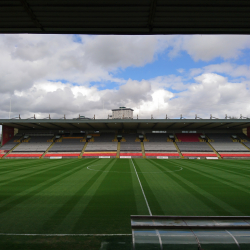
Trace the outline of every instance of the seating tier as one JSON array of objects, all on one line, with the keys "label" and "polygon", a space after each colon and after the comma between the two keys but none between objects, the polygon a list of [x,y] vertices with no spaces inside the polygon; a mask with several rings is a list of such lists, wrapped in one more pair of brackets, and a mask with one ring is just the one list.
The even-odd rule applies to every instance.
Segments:
[{"label": "seating tier", "polygon": [[104,133],[100,134],[100,136],[94,136],[94,141],[97,142],[112,142],[112,141],[115,137],[115,133]]},{"label": "seating tier", "polygon": [[56,142],[49,151],[50,152],[81,152],[85,144],[85,142],[80,142],[80,139],[63,139],[62,142]]},{"label": "seating tier", "polygon": [[178,139],[183,142],[199,142],[199,136],[202,134],[200,133],[177,133],[175,134]]},{"label": "seating tier", "polygon": [[47,150],[47,149],[51,144],[51,142],[28,142],[26,143],[22,143],[13,150],[13,152],[43,152]]},{"label": "seating tier", "polygon": [[231,135],[233,134],[225,133],[226,134],[220,133],[206,133],[206,134],[209,139],[214,140],[214,142],[232,142]]},{"label": "seating tier", "polygon": [[103,151],[117,151],[117,144],[119,143],[115,142],[89,142],[85,150],[85,152]]},{"label": "seating tier", "polygon": [[166,142],[167,140],[167,138],[169,134],[165,133],[146,133],[146,137],[149,141],[150,142]]},{"label": "seating tier", "polygon": [[139,142],[121,142],[120,147],[120,151],[141,151],[141,143]]},{"label": "seating tier", "polygon": [[213,152],[213,151],[208,145],[206,142],[178,142],[176,143],[181,152],[194,152],[196,151],[201,152]]},{"label": "seating tier", "polygon": [[159,151],[157,152],[164,151],[175,152],[177,151],[173,142],[144,142],[144,147],[145,151]]},{"label": "seating tier", "polygon": [[249,152],[249,150],[246,150],[248,149],[244,147],[241,143],[237,142],[232,142],[232,141],[230,142],[211,142],[211,144],[216,151],[219,152]]}]

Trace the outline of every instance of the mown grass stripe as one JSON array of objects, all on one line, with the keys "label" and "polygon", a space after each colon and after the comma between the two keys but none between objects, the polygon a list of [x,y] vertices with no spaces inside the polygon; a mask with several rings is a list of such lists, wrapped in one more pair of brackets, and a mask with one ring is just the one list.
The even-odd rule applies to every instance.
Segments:
[{"label": "mown grass stripe", "polygon": [[[82,187],[62,206],[57,210],[55,214],[54,214],[45,222],[43,227],[43,231],[52,231],[57,228],[68,215],[82,198],[91,186],[96,182],[99,177],[99,176],[103,174],[103,172],[99,171],[100,172],[96,172],[92,173],[94,174],[88,181],[83,183]],[[102,170],[106,170],[107,168],[114,160],[111,160],[100,169]]]},{"label": "mown grass stripe", "polygon": [[127,233],[131,232],[130,215],[137,212],[134,196],[132,181],[130,170],[129,160],[125,159],[120,160],[116,160],[115,164],[111,168],[96,191],[94,196],[89,203],[80,216],[73,229],[72,233],[82,233],[86,232],[93,233]]},{"label": "mown grass stripe", "polygon": [[[201,166],[202,168],[202,169],[199,167],[199,171],[203,171],[205,173],[210,174],[214,176],[219,178],[223,178],[225,180],[236,184],[237,185],[244,187],[242,188],[249,187],[250,187],[249,177],[250,177],[249,175],[243,174],[243,173],[225,169],[226,168],[215,167],[217,166],[208,165],[203,162],[199,162],[198,164],[197,161],[194,165],[196,166]],[[224,175],[223,176],[223,177],[220,176]]]},{"label": "mown grass stripe", "polygon": [[[155,215],[163,215],[164,213],[164,212],[161,207],[151,188],[144,175],[146,175],[146,173],[141,173],[138,171],[139,172],[138,174],[139,176],[143,187],[149,203],[151,208],[152,208],[152,214]],[[141,172],[143,172],[141,167],[139,166],[137,161],[134,161],[134,166],[135,164],[136,169],[140,169]]]},{"label": "mown grass stripe", "polygon": [[21,192],[20,187],[19,185],[18,188],[18,192],[14,194],[5,195],[1,195],[1,204],[3,200],[7,200],[5,199],[10,198],[13,200],[0,207],[0,214],[7,211],[17,205],[26,200],[30,198],[47,188],[62,180],[80,170],[88,163],[85,164],[80,166],[81,167],[76,167],[70,170],[65,170],[62,175],[59,171],[59,174],[58,171],[49,173],[51,178],[47,179],[43,178],[38,178],[41,180],[37,181],[32,181],[33,186],[29,186],[23,189],[22,192],[28,190],[33,187],[34,189],[31,191],[21,196],[15,196],[16,194]]},{"label": "mown grass stripe", "polygon": [[130,170],[131,174],[132,182],[134,193],[135,200],[137,209],[137,214],[142,215],[148,215],[148,211],[147,208],[144,203],[144,198],[142,194],[141,189],[136,176],[134,172],[134,168],[130,160],[129,162],[130,166]]},{"label": "mown grass stripe", "polygon": [[42,166],[43,168],[44,166],[45,165],[43,161],[39,161],[41,162],[34,162],[36,163],[35,167],[34,165],[31,165],[30,161],[28,167],[27,164],[27,163],[21,165],[26,165],[25,167],[16,168],[15,166],[14,170],[12,167],[10,170],[0,172],[0,176],[2,176],[3,174],[4,178],[7,174],[18,173],[20,171],[26,170],[29,169],[37,171],[35,168]]},{"label": "mown grass stripe", "polygon": [[11,183],[11,186],[15,186],[19,184],[16,184],[21,181],[25,181],[27,179],[31,177],[34,179],[41,174],[47,173],[48,172],[49,174],[49,171],[58,169],[59,168],[66,166],[76,161],[74,160],[70,160],[72,161],[69,161],[62,163],[59,161],[53,163],[52,161],[49,165],[46,165],[46,167],[43,167],[39,170],[30,171],[25,174],[22,174],[18,176],[15,176],[15,175],[6,180],[1,180],[0,187],[3,188],[7,185]]},{"label": "mown grass stripe", "polygon": [[132,159],[131,160],[132,164],[134,168],[135,173],[137,177],[141,190],[144,197],[145,202],[148,209],[149,215],[153,216],[152,215],[152,213],[149,205],[144,191],[139,177],[135,166]]},{"label": "mown grass stripe", "polygon": [[6,172],[11,171],[13,171],[24,168],[32,167],[32,164],[45,164],[41,161],[29,161],[31,162],[27,161],[22,161],[21,159],[19,164],[17,161],[15,165],[13,161],[12,163],[12,160],[7,160],[5,161],[10,161],[10,163],[6,166],[7,165],[3,166],[0,160],[0,173],[1,175]]},{"label": "mown grass stripe", "polygon": [[[137,160],[137,161],[143,172],[149,171],[149,174],[144,174],[146,179],[153,191],[155,196],[159,203],[162,209],[166,215],[196,215],[198,209],[208,215],[213,215],[214,211],[195,196],[172,179],[168,172],[179,170],[179,167],[176,167],[169,164],[164,165],[164,169],[160,169],[150,163],[149,168],[143,161]],[[159,162],[164,160],[156,160]],[[152,210],[154,204],[152,204]]]},{"label": "mown grass stripe", "polygon": [[[185,174],[185,178],[181,176],[181,172],[175,173],[171,172],[173,173],[169,173],[174,180],[180,185],[187,189],[187,190],[193,194],[204,203],[212,209],[214,210],[216,216],[217,215],[245,215],[245,214],[231,206],[227,203],[218,198],[209,192],[204,190],[204,189],[190,181],[189,182],[186,178],[187,173]],[[162,169],[164,169],[164,165],[161,164],[163,163],[159,163],[151,162]],[[178,166],[182,166],[184,165],[180,163],[182,162],[175,163],[177,162],[170,160],[172,164],[174,164]],[[205,214],[201,214],[199,215],[203,215]]]},{"label": "mown grass stripe", "polygon": [[233,182],[231,181],[229,181],[221,176],[211,173],[208,174],[204,171],[200,169],[198,170],[196,170],[193,166],[183,163],[183,166],[187,167],[189,170],[194,172],[199,175],[201,175],[205,177],[209,178],[213,180],[221,183],[227,186],[227,188],[231,188],[230,187],[238,189],[243,192],[250,194],[250,190],[244,187],[246,186],[239,184],[233,184]]}]

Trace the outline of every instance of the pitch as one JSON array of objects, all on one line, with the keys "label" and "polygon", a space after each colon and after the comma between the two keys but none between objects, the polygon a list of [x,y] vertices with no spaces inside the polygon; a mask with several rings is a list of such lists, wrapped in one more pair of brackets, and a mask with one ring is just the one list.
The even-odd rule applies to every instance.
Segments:
[{"label": "pitch", "polygon": [[0,160],[0,249],[70,249],[106,249],[113,244],[118,244],[114,249],[131,249],[131,238],[130,215],[160,215],[236,215],[241,216],[250,214],[250,164],[249,160],[179,160],[139,159],[72,159],[50,160],[16,159],[12,160]]}]

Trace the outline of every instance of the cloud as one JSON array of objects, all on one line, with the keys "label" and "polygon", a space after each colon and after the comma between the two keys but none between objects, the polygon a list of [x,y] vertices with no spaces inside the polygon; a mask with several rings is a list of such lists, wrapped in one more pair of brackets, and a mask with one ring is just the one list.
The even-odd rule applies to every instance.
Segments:
[{"label": "cloud", "polygon": [[13,93],[14,90],[22,90],[30,88],[35,82],[43,80],[64,80],[82,85],[87,85],[91,82],[98,82],[103,83],[111,81],[118,84],[123,83],[122,79],[113,78],[112,73],[119,68],[125,68],[131,66],[140,67],[154,60],[157,50],[157,38],[153,36],[80,36],[82,43],[74,42],[74,36],[68,35],[0,35],[0,51],[1,55],[0,64],[0,92],[6,92]]},{"label": "cloud", "polygon": [[237,59],[243,54],[243,50],[250,48],[250,37],[247,35],[192,35],[182,36],[172,36],[167,39],[161,39],[162,41],[158,43],[161,44],[164,49],[168,48],[168,57],[173,58],[180,56],[183,51],[190,55],[194,61],[199,61],[199,60],[208,62],[216,58],[221,58],[225,60],[230,59]]},{"label": "cloud", "polygon": [[209,61],[217,57],[220,57],[224,59],[236,58],[240,56],[242,52],[240,51],[250,47],[250,37],[245,35],[240,36],[230,35],[205,35],[207,36],[199,35],[194,35],[185,37],[184,37],[181,48],[182,50],[186,50],[189,55],[196,61],[201,60],[205,61]]},{"label": "cloud", "polygon": [[[182,51],[186,51],[195,60],[209,61],[219,56],[226,59],[239,57],[244,49],[249,47],[249,36],[243,36],[234,37],[230,36],[80,36],[76,38],[70,35],[0,35],[0,103],[1,107],[0,114],[1,118],[8,118],[11,96],[12,108],[11,117],[21,114],[22,118],[30,117],[35,113],[38,118],[45,118],[50,113],[53,118],[60,118],[65,114],[67,118],[76,117],[80,114],[89,117],[106,118],[113,108],[124,106],[133,108],[140,118],[150,118],[151,114],[156,118],[165,118],[166,113],[171,118],[179,117],[180,113],[187,117],[194,118],[194,114],[208,118],[210,113],[223,118],[225,114],[237,116],[242,113],[246,116],[250,116],[249,97],[249,65],[240,65],[227,62],[219,64],[212,64],[192,69],[178,67],[179,76],[173,74],[159,75],[151,79],[136,80],[131,77],[127,80],[115,77],[115,71],[124,70],[128,67],[142,67],[148,63],[153,63],[159,55],[174,57],[180,56]],[[104,86],[112,82],[112,88],[108,89]]]}]

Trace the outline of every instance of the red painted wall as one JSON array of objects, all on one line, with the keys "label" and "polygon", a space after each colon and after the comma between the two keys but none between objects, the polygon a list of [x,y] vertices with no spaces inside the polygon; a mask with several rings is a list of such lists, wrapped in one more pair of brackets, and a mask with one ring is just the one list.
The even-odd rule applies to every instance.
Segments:
[{"label": "red painted wall", "polygon": [[13,127],[9,127],[4,125],[2,127],[2,145],[3,145],[9,141],[10,139],[14,137],[14,129]]},{"label": "red painted wall", "polygon": [[248,127],[247,130],[247,135],[250,139],[250,127]]}]

